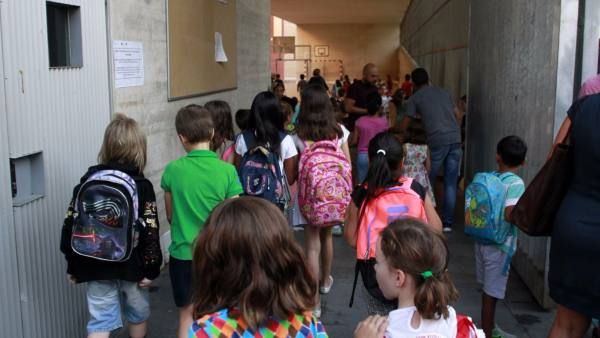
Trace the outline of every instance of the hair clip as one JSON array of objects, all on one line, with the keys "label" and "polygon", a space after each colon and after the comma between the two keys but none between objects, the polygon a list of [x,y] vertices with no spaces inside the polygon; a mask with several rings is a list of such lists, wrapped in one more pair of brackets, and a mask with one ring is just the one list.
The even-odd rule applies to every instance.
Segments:
[{"label": "hair clip", "polygon": [[429,270],[426,271],[421,273],[421,275],[425,280],[429,278],[433,277],[433,273]]},{"label": "hair clip", "polygon": [[383,154],[381,155],[386,156],[386,151],[382,149],[379,149],[377,152],[377,154]]}]

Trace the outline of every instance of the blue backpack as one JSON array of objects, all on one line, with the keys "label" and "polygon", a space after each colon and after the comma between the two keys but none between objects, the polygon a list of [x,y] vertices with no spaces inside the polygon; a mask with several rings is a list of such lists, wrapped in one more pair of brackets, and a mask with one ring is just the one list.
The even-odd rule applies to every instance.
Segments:
[{"label": "blue backpack", "polygon": [[[241,136],[243,138],[248,150],[244,155],[242,159],[239,171],[239,175],[245,195],[259,197],[267,200],[273,203],[283,210],[287,207],[286,188],[283,175],[279,165],[279,155],[270,148],[264,145],[257,144],[255,134],[251,131],[244,131]],[[280,134],[281,140],[285,136],[284,132]]]},{"label": "blue backpack", "polygon": [[465,192],[465,233],[475,238],[475,240],[482,244],[503,244],[506,239],[510,229],[504,221],[505,200],[507,196],[508,188],[503,180],[515,174],[509,173],[500,174],[493,172],[489,173],[480,173],[476,174],[472,182],[467,188]]}]

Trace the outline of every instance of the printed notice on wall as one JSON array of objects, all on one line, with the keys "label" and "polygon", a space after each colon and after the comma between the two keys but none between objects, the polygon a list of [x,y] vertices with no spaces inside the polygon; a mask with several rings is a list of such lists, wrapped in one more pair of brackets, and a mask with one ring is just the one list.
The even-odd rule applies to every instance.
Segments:
[{"label": "printed notice on wall", "polygon": [[140,86],[144,84],[144,73],[143,50],[143,46],[142,42],[115,40],[113,42],[113,51],[115,86],[117,88]]}]

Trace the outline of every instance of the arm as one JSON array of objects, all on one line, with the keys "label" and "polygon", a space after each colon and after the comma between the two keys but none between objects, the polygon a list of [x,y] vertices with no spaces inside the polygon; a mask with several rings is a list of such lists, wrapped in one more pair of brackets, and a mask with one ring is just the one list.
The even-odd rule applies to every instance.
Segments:
[{"label": "arm", "polygon": [[411,119],[409,116],[405,115],[402,119],[402,120],[400,124],[400,129],[402,132],[406,132],[408,128],[411,121]]},{"label": "arm", "polygon": [[68,208],[63,224],[61,232],[60,250],[65,256],[67,260],[72,253],[71,245],[70,245],[72,230],[74,219],[74,200],[73,198],[69,204]]},{"label": "arm", "polygon": [[426,195],[424,206],[425,208],[425,212],[428,220],[428,224],[433,227],[435,231],[441,232],[442,230],[442,222],[434,207],[430,197]]},{"label": "arm", "polygon": [[234,152],[233,159],[233,164],[238,171],[239,171],[241,163],[242,157],[236,152]]},{"label": "arm", "polygon": [[388,318],[385,316],[373,315],[375,316],[370,316],[358,324],[354,332],[354,338],[379,338],[384,337],[385,332],[389,324]]},{"label": "arm", "polygon": [[345,221],[344,226],[344,237],[348,244],[352,247],[356,247],[357,238],[358,216],[359,211],[358,208],[353,201],[349,205],[347,209]]},{"label": "arm", "polygon": [[164,194],[165,210],[168,222],[169,222],[170,225],[172,222],[172,193],[168,191],[165,191]]},{"label": "arm", "polygon": [[347,159],[350,164],[352,164],[352,162],[349,148],[348,143],[348,142],[342,144],[341,149]]},{"label": "arm", "polygon": [[355,106],[356,101],[355,100],[348,97],[347,96],[344,100],[344,107],[346,112],[350,114],[367,114],[367,109],[361,108]]},{"label": "arm", "polygon": [[357,127],[355,125],[355,130],[352,132],[350,137],[349,142],[351,146],[355,146],[358,144],[359,138],[359,131]]},{"label": "arm", "polygon": [[289,158],[285,160],[284,161],[284,170],[289,184],[291,185],[295,183],[298,175],[298,155]]},{"label": "arm", "polygon": [[394,127],[397,123],[397,109],[396,105],[392,102],[390,102],[389,107],[389,114],[388,119],[389,125],[390,127]]},{"label": "arm", "polygon": [[[159,221],[158,219],[156,201],[153,189],[150,185],[149,193],[149,197],[144,203],[143,213],[141,216],[143,223],[143,227],[140,234],[140,243],[142,248],[145,278],[139,283],[141,287],[146,287],[150,285],[150,281],[158,277],[163,260],[162,253],[160,246]],[[172,195],[168,193],[170,197]]]},{"label": "arm", "polygon": [[504,214],[505,220],[510,220],[510,216],[512,212],[515,207],[515,205],[511,206],[505,207]]},{"label": "arm", "polygon": [[[427,156],[425,162],[425,167],[428,173],[431,171],[431,153],[428,147],[427,150]],[[430,183],[432,186],[431,188],[433,192],[433,184],[435,182],[430,182]]]}]

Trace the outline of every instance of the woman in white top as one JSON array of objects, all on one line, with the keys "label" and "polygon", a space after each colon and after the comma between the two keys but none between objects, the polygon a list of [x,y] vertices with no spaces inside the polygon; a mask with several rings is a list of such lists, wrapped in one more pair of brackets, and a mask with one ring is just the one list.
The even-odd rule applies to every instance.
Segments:
[{"label": "woman in white top", "polygon": [[[249,130],[254,133],[257,144],[263,145],[271,149],[279,155],[279,164],[280,168],[287,178],[289,184],[293,184],[296,180],[297,176],[297,165],[298,153],[291,136],[285,135],[283,131],[284,122],[284,115],[279,101],[272,92],[265,91],[258,94],[254,99],[251,108],[251,117],[249,123]],[[240,134],[236,140],[234,160],[234,165],[239,169],[242,158],[248,150],[244,137]]]},{"label": "woman in white top", "polygon": [[384,229],[377,244],[375,273],[380,288],[386,299],[398,299],[398,308],[388,314],[388,318],[376,316],[370,317],[359,325],[355,333],[355,337],[415,338],[420,337],[453,338],[457,336],[457,331],[465,329],[464,320],[468,321],[467,329],[470,337],[483,337],[482,332],[475,329],[470,319],[462,316],[458,317],[455,311],[449,304],[458,299],[458,292],[449,277],[447,270],[449,252],[445,240],[440,232],[425,224],[413,219],[399,219]]}]

